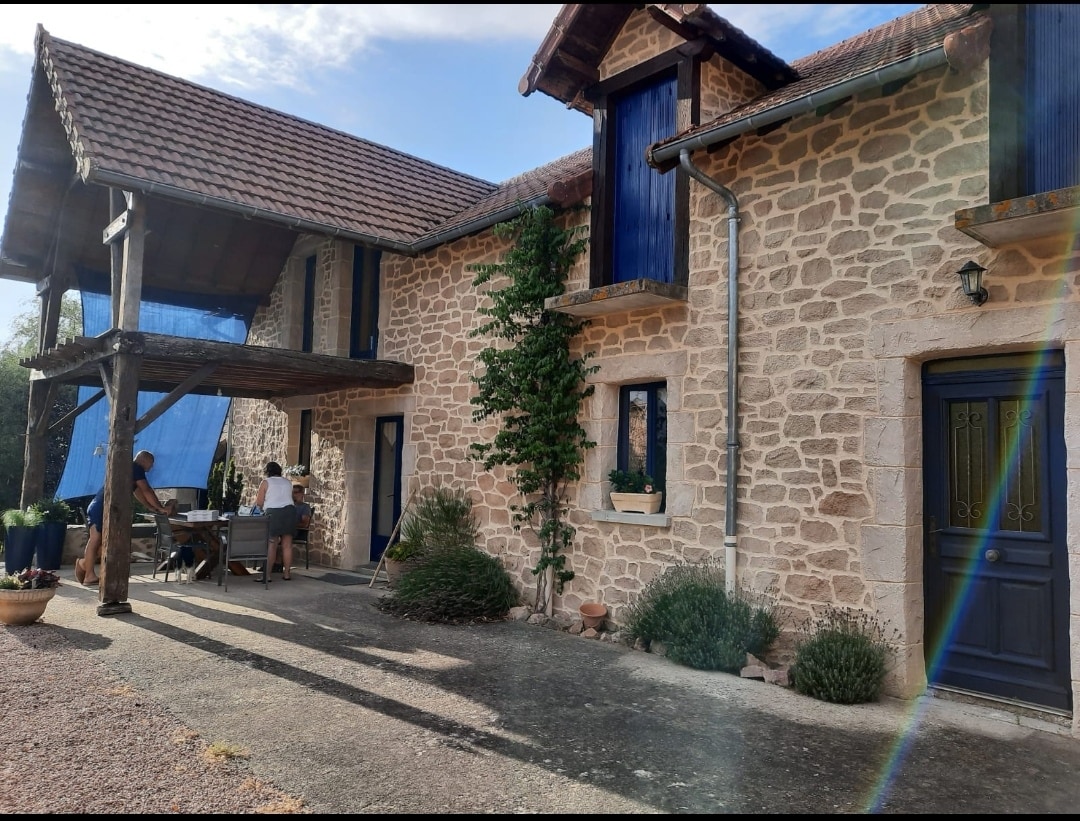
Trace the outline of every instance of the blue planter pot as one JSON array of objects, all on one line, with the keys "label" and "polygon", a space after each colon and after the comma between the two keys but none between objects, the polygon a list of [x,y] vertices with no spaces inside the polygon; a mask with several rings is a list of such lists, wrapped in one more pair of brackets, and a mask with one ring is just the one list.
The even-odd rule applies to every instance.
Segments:
[{"label": "blue planter pot", "polygon": [[47,570],[60,570],[67,527],[65,522],[45,522],[37,526],[37,540],[36,545],[37,567]]},{"label": "blue planter pot", "polygon": [[5,570],[10,574],[15,574],[33,566],[33,560],[37,538],[37,527],[16,526],[6,528],[5,535]]}]

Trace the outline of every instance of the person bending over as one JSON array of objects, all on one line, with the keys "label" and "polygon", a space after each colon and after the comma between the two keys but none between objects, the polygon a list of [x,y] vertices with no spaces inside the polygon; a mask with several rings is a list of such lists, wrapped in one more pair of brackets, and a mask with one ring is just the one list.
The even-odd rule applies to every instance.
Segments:
[{"label": "person bending over", "polygon": [[[99,584],[97,566],[102,539],[105,487],[102,485],[87,509],[87,515],[89,526],[89,534],[83,557],[76,559],[75,566],[76,578],[82,585],[91,586]],[[154,467],[155,457],[150,451],[142,450],[136,454],[132,463],[132,488],[134,499],[153,512],[173,515],[174,502],[162,503],[149,483],[146,473]]]}]

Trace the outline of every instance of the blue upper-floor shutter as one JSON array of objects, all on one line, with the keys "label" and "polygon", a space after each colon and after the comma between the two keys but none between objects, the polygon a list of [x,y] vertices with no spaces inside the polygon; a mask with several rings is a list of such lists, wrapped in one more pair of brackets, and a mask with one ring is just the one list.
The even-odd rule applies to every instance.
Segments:
[{"label": "blue upper-floor shutter", "polygon": [[1077,66],[1080,59],[1080,7],[1064,4],[1028,4],[1026,16],[1026,73],[1025,77],[1026,141],[1026,194],[1040,193],[1080,184],[1080,85]]},{"label": "blue upper-floor shutter", "polygon": [[648,166],[645,149],[651,144],[672,135],[675,131],[677,94],[676,77],[672,76],[620,95],[613,105],[614,173],[614,198],[612,244],[613,252],[612,269],[614,283],[644,278],[669,283],[673,281],[674,259],[675,173],[661,174]]}]

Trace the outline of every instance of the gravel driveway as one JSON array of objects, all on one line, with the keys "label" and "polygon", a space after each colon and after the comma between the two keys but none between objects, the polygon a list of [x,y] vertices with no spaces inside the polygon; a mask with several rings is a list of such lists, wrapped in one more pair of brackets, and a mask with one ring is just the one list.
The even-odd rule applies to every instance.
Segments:
[{"label": "gravel driveway", "polygon": [[1055,723],[931,698],[845,707],[818,702],[771,684],[685,668],[625,647],[516,622],[454,627],[395,620],[374,607],[382,586],[332,584],[315,571],[294,570],[293,582],[274,581],[267,590],[245,578],[232,579],[227,592],[210,580],[189,585],[150,579],[148,565],[133,565],[130,615],[99,617],[96,592],[67,580],[36,626],[0,629],[5,737],[0,768],[0,812],[364,813],[1003,812],[1073,812],[1080,803],[1080,744]]}]

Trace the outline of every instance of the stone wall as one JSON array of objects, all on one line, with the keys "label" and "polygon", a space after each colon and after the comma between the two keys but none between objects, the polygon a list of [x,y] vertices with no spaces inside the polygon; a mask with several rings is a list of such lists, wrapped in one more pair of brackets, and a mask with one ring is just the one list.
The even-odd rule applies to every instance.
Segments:
[{"label": "stone wall", "polygon": [[[993,251],[953,228],[955,210],[988,202],[987,79],[984,65],[966,76],[944,68],[921,75],[893,95],[862,94],[824,116],[805,115],[764,136],[747,135],[718,153],[694,156],[705,173],[735,193],[740,205],[737,577],[741,585],[777,596],[786,627],[831,602],[875,611],[900,632],[900,663],[887,685],[893,695],[913,695],[922,685],[920,363],[926,359],[1030,348],[1046,340],[1075,352],[1078,252],[1061,239]],[[597,317],[580,342],[599,369],[584,421],[598,446],[587,454],[584,481],[570,491],[571,521],[578,530],[569,565],[578,575],[555,602],[557,611],[574,613],[582,601],[604,601],[614,621],[647,583],[676,561],[724,556],[726,482],[728,285],[726,208],[717,195],[694,181],[691,185],[689,299],[686,305]],[[472,421],[470,376],[486,340],[470,338],[484,296],[473,287],[468,264],[496,261],[507,246],[486,231],[414,258],[383,255],[380,358],[412,363],[416,382],[398,390],[356,390],[284,403],[238,402],[233,447],[253,495],[264,460],[294,452],[290,423],[301,406],[315,409],[312,502],[319,506],[312,553],[319,563],[349,568],[367,562],[374,419],[394,412],[405,416],[404,492],[437,484],[464,488],[474,497],[486,550],[503,558],[527,599],[532,593],[535,544],[510,526],[514,490],[502,471],[487,473],[469,456],[470,443],[491,440],[495,427]],[[667,512],[660,522],[607,520],[606,474],[615,464],[619,386],[662,379],[668,386]],[[351,245],[320,243],[320,291],[319,344],[334,351],[347,315]],[[289,311],[297,264],[291,262],[269,304],[259,315],[251,339],[269,344],[295,338],[296,314]],[[989,303],[976,309],[961,292],[955,272],[969,257],[988,267]],[[703,92],[720,109],[742,88],[731,72],[709,70],[702,75],[726,85]],[[1080,380],[1069,362],[1067,416],[1080,416]],[[571,289],[588,288],[587,255],[575,271]],[[1080,544],[1075,523],[1070,521],[1070,545]]]}]

